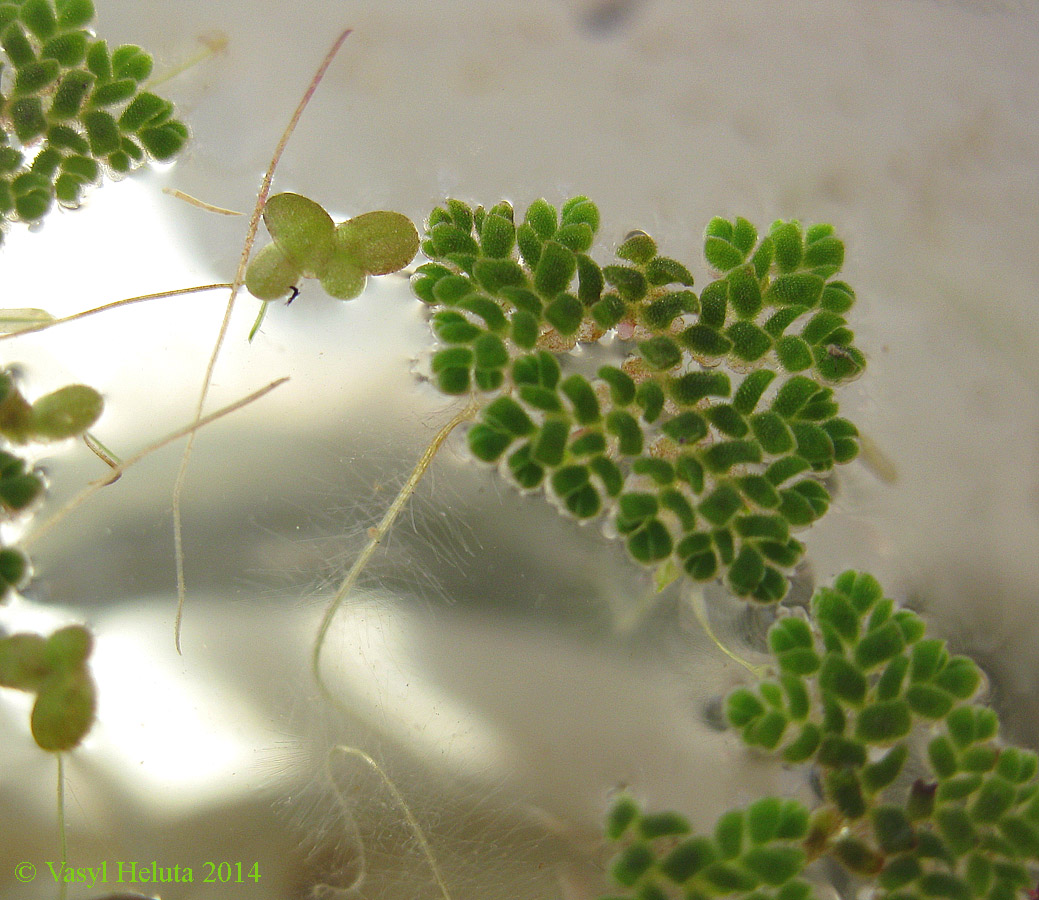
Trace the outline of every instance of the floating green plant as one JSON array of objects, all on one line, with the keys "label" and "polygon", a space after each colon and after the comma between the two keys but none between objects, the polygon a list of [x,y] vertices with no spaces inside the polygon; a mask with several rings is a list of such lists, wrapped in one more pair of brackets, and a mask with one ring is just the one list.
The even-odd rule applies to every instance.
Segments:
[{"label": "floating green plant", "polygon": [[[508,202],[485,209],[449,199],[429,216],[412,289],[428,308],[436,342],[429,369],[439,390],[470,401],[436,435],[327,610],[313,651],[315,676],[331,618],[452,429],[475,418],[466,435],[471,452],[525,492],[542,491],[569,517],[609,522],[634,561],[655,568],[658,587],[675,577],[723,581],[735,595],[771,605],[782,600],[805,547],[794,535],[824,515],[831,499],[823,479],[859,453],[859,432],[840,413],[833,389],[863,372],[865,361],[845,318],[856,296],[838,277],[845,249],[831,226],[777,221],[762,235],[747,219],[712,219],[702,249],[715,277],[696,292],[692,272],[641,231],[628,235],[605,266],[590,255],[601,223],[595,203],[577,196],[557,208],[539,199],[519,219]],[[814,809],[794,799],[766,797],[722,815],[710,835],[698,835],[680,814],[645,812],[628,796],[614,804],[605,837],[619,846],[611,874],[625,898],[808,900],[822,860],[834,862],[888,900],[1011,900],[1025,894],[1039,864],[1039,789],[1036,754],[1002,742],[996,714],[978,701],[983,678],[975,663],[928,636],[922,619],[886,598],[872,577],[850,571],[816,594],[807,615],[780,607],[768,636],[772,674],[729,694],[726,719],[753,754],[803,768],[820,795]],[[152,61],[136,47],[111,51],[84,29],[94,12],[89,0],[0,2],[0,43],[14,70],[1,104],[0,217],[33,221],[57,201],[72,206],[105,167],[121,173],[148,154],[164,159],[177,151],[187,134],[167,102],[139,89]],[[295,194],[266,195],[281,150],[346,31],[329,52],[282,139],[260,190],[237,276],[230,287],[228,313],[242,283],[263,302],[292,295],[302,279],[315,278],[329,295],[348,300],[363,292],[368,276],[398,271],[410,263],[421,243],[413,224],[400,213],[376,211],[336,224],[319,204]],[[94,722],[95,690],[88,666],[93,639],[80,625],[50,635],[6,634],[0,637],[0,686],[35,695],[30,728],[39,747],[59,754],[78,745]],[[45,486],[22,447],[84,434],[102,412],[101,396],[76,384],[29,403],[7,371],[0,374],[0,520],[30,514]],[[445,897],[450,895],[430,847],[396,787],[371,756],[356,748],[335,749],[360,758],[380,775],[407,819]],[[26,584],[31,568],[22,549],[0,547],[0,601]],[[150,449],[188,435],[224,412],[201,415],[222,329],[192,423]],[[573,348],[609,340],[617,359],[591,369]],[[9,317],[35,331],[61,322],[25,309]],[[248,262],[260,213],[273,240]],[[187,455],[173,497],[179,543],[179,497]],[[144,453],[121,462],[108,458],[115,477]]]},{"label": "floating green plant", "polygon": [[[803,230],[797,222],[775,222],[762,239],[749,221],[713,219],[706,230],[705,257],[721,275],[697,294],[687,266],[659,253],[655,240],[643,232],[632,233],[617,249],[618,263],[601,266],[588,254],[599,226],[599,211],[587,197],[574,197],[557,210],[542,199],[532,204],[519,224],[509,203],[474,209],[454,199],[432,212],[422,250],[431,261],[418,267],[413,290],[432,309],[431,324],[441,346],[432,357],[432,377],[448,395],[474,391],[485,399],[478,421],[467,433],[472,454],[499,467],[522,491],[545,489],[562,509],[580,520],[609,516],[634,560],[647,565],[675,567],[699,582],[723,575],[734,593],[765,603],[779,601],[787,591],[787,574],[803,557],[804,545],[791,534],[824,514],[831,498],[818,476],[856,457],[858,431],[839,413],[832,386],[857,376],[866,364],[843,315],[855,302],[851,286],[834,278],[843,263],[844,247],[828,224]],[[577,342],[599,342],[609,334],[627,345],[621,363],[581,372],[568,353]]]},{"label": "floating green plant", "polygon": [[893,900],[928,898],[1011,900],[1023,896],[1039,866],[1039,757],[1000,739],[996,712],[975,700],[984,678],[968,657],[950,654],[944,641],[927,637],[925,622],[910,610],[898,608],[870,575],[847,571],[812,598],[810,617],[791,615],[779,619],[767,633],[776,675],[728,695],[725,717],[750,748],[811,769],[821,788],[821,803],[811,812],[798,802],[769,797],[719,820],[713,837],[694,837],[688,823],[676,813],[643,814],[629,797],[620,800],[611,814],[606,836],[623,844],[612,870],[615,880],[637,898],[723,896],[802,900],[813,894],[801,870],[824,856],[834,860],[855,877],[875,883],[878,895]]}]

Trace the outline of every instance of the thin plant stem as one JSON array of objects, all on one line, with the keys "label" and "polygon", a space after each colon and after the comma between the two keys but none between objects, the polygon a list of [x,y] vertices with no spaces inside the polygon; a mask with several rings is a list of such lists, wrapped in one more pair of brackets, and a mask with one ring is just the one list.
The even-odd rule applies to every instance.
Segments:
[{"label": "thin plant stem", "polygon": [[211,212],[227,216],[242,216],[240,212],[211,204],[204,201],[178,189],[164,187],[162,192],[198,208]]},{"label": "thin plant stem", "polygon": [[444,878],[426,837],[418,821],[400,791],[374,758],[359,748],[343,745],[332,748],[331,754],[336,752],[359,758],[375,771],[381,779],[395,802],[401,810],[407,824],[412,831],[427,862],[444,899],[451,900]]},{"label": "thin plant stem", "polygon": [[62,875],[60,882],[59,895],[59,900],[66,900],[68,888],[68,883],[64,876],[68,863],[68,851],[66,821],[64,754],[60,752],[56,754],[57,760],[57,807],[61,864],[60,870]]},{"label": "thin plant stem", "polygon": [[199,40],[204,46],[178,65],[146,81],[142,88],[152,90],[157,86],[170,80],[218,53],[223,52],[229,42],[226,34],[220,34],[211,38],[200,37]]},{"label": "thin plant stem", "polygon": [[369,531],[369,541],[347,573],[326,610],[314,640],[312,655],[312,672],[322,694],[326,699],[334,699],[322,678],[320,666],[321,655],[331,623],[376,549],[389,531],[443,444],[456,427],[472,418],[480,406],[476,397],[472,397],[467,405],[440,429],[426,448],[403,486],[377,525]]},{"label": "thin plant stem", "polygon": [[704,599],[703,589],[698,585],[694,585],[690,590],[691,596],[690,601],[695,617],[713,643],[728,657],[751,672],[759,680],[764,679],[769,673],[768,667],[755,665],[747,661],[726,646],[716,635],[710,622],[709,616]]},{"label": "thin plant stem", "polygon": [[[108,447],[97,438],[89,432],[83,433],[83,441],[88,448],[112,469],[118,468],[120,460]],[[108,479],[106,483],[110,485],[121,477],[120,475],[114,475]]]},{"label": "thin plant stem", "polygon": [[59,318],[54,319],[14,331],[0,334],[0,341],[8,340],[48,329],[124,306],[146,301],[222,289],[229,289],[234,286],[229,283],[216,283],[176,289],[140,295],[116,301],[94,308]]},{"label": "thin plant stem", "polygon": [[[318,68],[279,141],[264,176],[248,226],[245,240],[225,312],[214,347],[206,368],[196,408],[196,420],[201,420],[216,364],[226,336],[237,296],[245,278],[245,272],[256,236],[259,221],[269,193],[273,175],[286,146],[311,98],[341,46],[352,30],[348,28],[339,35]],[[181,653],[180,627],[186,594],[184,568],[181,499],[194,443],[194,433],[192,431],[185,446],[173,491],[172,504],[178,603],[174,638],[177,652]]]},{"label": "thin plant stem", "polygon": [[104,477],[91,482],[88,486],[53,515],[22,539],[21,544],[26,549],[52,529],[67,516],[100,490],[122,475],[125,471],[149,455],[186,436],[192,435],[205,426],[258,400],[290,379],[287,375],[270,383],[264,387],[173,432],[120,462]]}]

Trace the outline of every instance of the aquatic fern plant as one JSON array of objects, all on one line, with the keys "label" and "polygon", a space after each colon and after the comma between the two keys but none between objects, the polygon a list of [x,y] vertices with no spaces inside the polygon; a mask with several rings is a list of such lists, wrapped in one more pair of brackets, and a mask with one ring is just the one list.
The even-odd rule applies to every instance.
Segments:
[{"label": "aquatic fern plant", "polygon": [[968,657],[950,654],[944,641],[927,637],[924,621],[912,611],[898,608],[870,575],[848,571],[813,596],[810,616],[789,615],[779,619],[768,632],[774,676],[729,694],[725,717],[753,752],[773,755],[786,764],[803,766],[820,795],[813,811],[796,801],[770,797],[720,818],[712,836],[694,836],[687,820],[674,813],[643,813],[630,797],[620,799],[611,813],[606,835],[621,846],[611,871],[617,883],[639,899],[733,897],[767,900],[806,900],[814,891],[801,875],[810,864],[824,857],[836,861],[852,876],[875,884],[875,895],[890,900],[924,900],[928,898],[1008,900],[1024,897],[1039,868],[1039,757],[1000,739],[996,712],[974,700],[984,680],[977,666]]},{"label": "aquatic fern plant", "polygon": [[[723,575],[735,594],[765,603],[778,601],[787,593],[787,575],[803,556],[805,546],[791,534],[825,513],[831,497],[818,477],[857,456],[857,429],[839,413],[832,387],[858,375],[866,364],[843,315],[855,302],[851,286],[834,278],[843,263],[844,246],[827,224],[804,229],[796,222],[775,222],[762,238],[748,220],[713,219],[707,229],[705,256],[719,276],[696,295],[691,272],[681,262],[659,254],[655,241],[642,231],[631,234],[617,249],[618,262],[601,267],[589,254],[599,225],[599,211],[587,197],[574,197],[558,211],[542,199],[532,204],[518,224],[510,203],[475,210],[455,199],[432,211],[422,251],[432,261],[417,267],[413,290],[432,309],[431,325],[441,346],[432,357],[432,378],[446,394],[478,393],[485,401],[467,440],[476,458],[497,464],[522,491],[545,490],[563,511],[582,521],[607,517],[636,561],[661,567],[661,582],[683,573],[701,582]],[[599,343],[616,337],[619,360],[590,370],[570,352],[577,343]]]},{"label": "aquatic fern plant", "polygon": [[[438,434],[345,580],[321,626],[314,655],[315,670],[330,618],[452,428],[476,414],[466,436],[470,450],[525,492],[542,491],[568,516],[605,522],[636,562],[655,568],[658,588],[680,576],[703,582],[721,577],[736,596],[777,605],[805,548],[794,535],[824,515],[831,499],[824,479],[859,452],[857,428],[841,416],[833,389],[864,371],[865,360],[845,319],[856,295],[838,276],[845,250],[831,226],[777,221],[762,235],[746,219],[712,219],[705,232],[704,255],[715,276],[697,294],[692,273],[641,231],[629,234],[606,266],[592,259],[600,213],[587,197],[574,197],[557,209],[540,199],[519,220],[508,202],[485,209],[449,199],[427,221],[412,289],[427,306],[437,344],[430,358],[431,379],[446,395],[468,395],[471,403]],[[698,834],[678,812],[644,812],[630,796],[615,802],[605,836],[617,848],[611,872],[622,897],[634,900],[808,900],[835,863],[884,900],[1011,900],[1025,894],[1039,866],[1039,759],[1000,740],[997,715],[978,700],[984,678],[974,663],[927,635],[922,619],[888,600],[873,577],[849,571],[815,594],[808,613],[779,606],[767,639],[773,662],[768,675],[728,695],[724,715],[750,753],[803,769],[812,802],[768,796],[722,815],[710,835]],[[90,0],[0,2],[0,45],[13,68],[0,101],[0,220],[37,221],[56,201],[71,206],[104,169],[121,173],[146,157],[171,157],[187,136],[168,103],[142,89],[152,62],[138,47],[108,48],[85,29],[94,13]],[[333,298],[356,298],[371,276],[399,271],[421,246],[416,228],[402,214],[377,210],[337,224],[317,203],[296,194],[266,195],[281,144],[256,202],[272,238],[243,273],[248,290],[265,303],[297,292],[301,279],[315,278]],[[88,630],[72,625],[49,635],[0,635],[0,686],[35,695],[30,728],[39,747],[60,754],[74,748],[94,723],[95,688],[87,665],[93,644]],[[0,524],[25,520],[44,491],[44,479],[22,448],[84,434],[102,412],[101,397],[77,384],[29,402],[6,370],[0,376]],[[30,562],[16,546],[0,548],[0,603],[26,583]],[[445,896],[449,896],[431,850],[402,797],[371,756],[355,748],[336,748],[366,760],[384,779],[413,829]]]},{"label": "aquatic fern plant", "polygon": [[[109,49],[106,40],[95,38],[89,28],[95,16],[92,0],[22,0],[0,3],[0,70],[8,86],[0,96],[0,228],[8,221],[38,222],[55,203],[72,207],[78,205],[86,188],[98,182],[106,171],[117,176],[135,168],[150,158],[167,161],[176,155],[187,139],[187,127],[175,117],[172,103],[143,88],[153,66],[152,57],[135,44]],[[11,68],[10,76],[3,72],[5,64]]]}]

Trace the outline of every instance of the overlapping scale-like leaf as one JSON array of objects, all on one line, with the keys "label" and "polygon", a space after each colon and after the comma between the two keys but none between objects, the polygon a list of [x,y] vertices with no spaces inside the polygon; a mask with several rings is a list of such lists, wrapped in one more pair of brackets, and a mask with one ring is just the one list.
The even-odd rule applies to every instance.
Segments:
[{"label": "overlapping scale-like leaf", "polygon": [[173,104],[142,87],[152,68],[152,57],[134,44],[111,49],[89,30],[95,14],[91,0],[17,0],[0,4],[0,49],[12,72],[0,100],[0,225],[13,220],[32,222],[42,218],[56,201],[65,206],[77,206],[86,187],[97,182],[104,170],[119,174],[130,171],[148,159],[169,160],[179,152],[187,137],[187,128],[173,116]]},{"label": "overlapping scale-like leaf", "polygon": [[[485,209],[450,200],[430,214],[421,248],[430,261],[418,267],[412,289],[431,308],[431,324],[439,343],[430,364],[434,381],[446,393],[484,392],[490,404],[469,434],[470,447],[481,460],[499,465],[521,489],[545,489],[561,508],[581,519],[610,515],[632,558],[646,565],[665,565],[701,581],[723,576],[735,593],[766,603],[780,599],[787,590],[787,574],[803,555],[803,545],[791,534],[826,512],[830,495],[814,476],[854,457],[858,448],[856,427],[840,416],[829,381],[846,377],[831,360],[859,359],[840,313],[851,305],[851,289],[825,280],[836,273],[843,250],[827,226],[802,231],[798,223],[777,223],[762,241],[747,220],[710,222],[705,249],[710,264],[729,272],[697,295],[687,267],[659,254],[656,242],[644,232],[632,232],[617,249],[617,263],[601,267],[588,255],[599,223],[598,209],[585,197],[574,197],[557,210],[542,199],[533,203],[520,220],[507,202]],[[627,358],[590,372],[568,354],[578,341],[596,342],[609,333],[625,342]],[[827,291],[843,300],[827,306]]]}]

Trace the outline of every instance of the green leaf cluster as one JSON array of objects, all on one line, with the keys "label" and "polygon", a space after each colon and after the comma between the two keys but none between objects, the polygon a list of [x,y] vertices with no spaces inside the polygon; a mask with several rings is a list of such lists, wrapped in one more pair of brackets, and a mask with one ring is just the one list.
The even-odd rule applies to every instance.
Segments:
[{"label": "green leaf cluster", "polygon": [[175,157],[187,139],[187,128],[173,116],[173,104],[142,88],[152,69],[152,58],[137,45],[123,45],[112,49],[88,30],[95,16],[92,0],[11,0],[0,3],[0,67],[6,87],[0,95],[0,227],[8,220],[37,221],[47,213],[55,201],[66,206],[77,206],[86,187],[98,182],[105,169],[116,174],[128,172],[151,157],[162,161]]},{"label": "green leaf cluster", "polygon": [[609,813],[606,829],[607,837],[620,846],[610,868],[611,878],[627,892],[603,900],[663,900],[680,897],[689,900],[706,900],[717,897],[732,897],[741,900],[808,900],[814,896],[809,883],[798,877],[809,858],[803,845],[811,827],[808,810],[797,801],[763,798],[745,809],[728,812],[719,819],[711,835],[696,835],[687,820],[674,812],[645,814],[629,796],[618,799]]},{"label": "green leaf cluster", "polygon": [[348,300],[359,296],[364,289],[368,275],[379,275],[397,271],[407,265],[417,253],[419,242],[415,226],[405,215],[388,211],[374,211],[360,215],[337,225],[319,204],[295,193],[280,193],[269,198],[264,206],[263,219],[274,241],[260,250],[248,265],[245,286],[257,298],[266,302],[288,295],[302,277],[317,278],[326,292],[335,298]]},{"label": "green leaf cluster", "polygon": [[[647,565],[674,567],[698,581],[723,576],[735,594],[770,604],[786,594],[788,574],[805,550],[791,532],[809,525],[826,511],[831,497],[817,476],[857,455],[856,426],[839,416],[832,385],[858,374],[865,362],[841,316],[855,300],[850,286],[829,279],[838,272],[844,249],[828,225],[802,230],[798,223],[776,223],[762,240],[747,220],[712,220],[704,246],[709,263],[727,272],[696,295],[688,268],[661,254],[650,235],[633,231],[617,249],[617,263],[601,266],[589,256],[599,224],[598,209],[581,195],[555,208],[542,199],[531,204],[520,222],[508,202],[486,209],[450,200],[429,215],[421,250],[430,261],[417,269],[412,290],[431,308],[431,325],[440,345],[430,364],[437,386],[447,394],[481,393],[487,400],[467,439],[475,457],[499,465],[522,490],[544,489],[569,514],[583,520],[610,517],[633,559]],[[598,342],[609,335],[620,337],[627,354],[621,363],[584,371],[571,351],[578,341]],[[794,362],[793,345],[804,358]]]},{"label": "green leaf cluster", "polygon": [[53,752],[71,750],[79,744],[92,727],[95,718],[96,690],[87,662],[93,646],[93,637],[84,627],[76,625],[57,630],[47,638],[36,634],[22,633],[0,637],[0,686],[32,693],[36,697],[31,714],[31,731],[36,742],[42,749]]},{"label": "green leaf cluster", "polygon": [[[15,446],[35,442],[53,442],[80,435],[93,425],[103,411],[103,400],[95,390],[83,385],[70,385],[42,397],[30,404],[21,393],[10,370],[0,370],[0,442]],[[32,469],[28,461],[0,445],[0,524],[24,514],[44,492],[43,477]],[[17,547],[0,545],[0,603],[4,602],[12,590],[21,588],[28,581],[30,566],[27,556]]]},{"label": "green leaf cluster", "polygon": [[[807,846],[813,855],[827,852],[855,874],[874,877],[888,900],[929,898],[1009,900],[1021,894],[1039,860],[1039,763],[1035,754],[1000,741],[995,711],[972,701],[983,681],[973,660],[949,653],[944,641],[927,637],[923,621],[912,611],[897,608],[871,576],[848,571],[813,596],[810,620],[793,615],[780,619],[768,632],[778,676],[736,691],[727,698],[726,716],[748,745],[779,755],[785,762],[813,765],[818,774],[826,806],[815,814]],[[922,766],[928,774],[913,778]],[[914,760],[922,747],[924,759]]]},{"label": "green leaf cluster", "polygon": [[31,442],[54,442],[81,435],[95,423],[103,411],[103,399],[97,391],[85,385],[69,385],[40,398],[31,404],[24,398],[9,371],[0,370],[0,437],[13,444],[25,444]]}]

